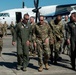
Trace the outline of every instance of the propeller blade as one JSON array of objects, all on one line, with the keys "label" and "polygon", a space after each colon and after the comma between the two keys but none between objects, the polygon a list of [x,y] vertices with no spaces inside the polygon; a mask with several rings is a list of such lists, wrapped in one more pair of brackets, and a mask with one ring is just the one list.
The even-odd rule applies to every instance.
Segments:
[{"label": "propeller blade", "polygon": [[34,0],[34,5],[37,10],[39,4],[39,0]]},{"label": "propeller blade", "polygon": [[36,17],[35,21],[37,24],[37,14],[36,12]]},{"label": "propeller blade", "polygon": [[37,23],[37,20],[39,20],[40,14],[39,10],[36,14],[36,18],[35,22]]},{"label": "propeller blade", "polygon": [[37,0],[37,9],[39,5],[39,0]]},{"label": "propeller blade", "polygon": [[34,3],[35,9],[31,10],[35,13],[36,13],[36,17],[35,21],[37,24],[37,18],[38,20],[40,13],[39,15],[39,10],[41,7],[38,8],[39,4],[39,0],[34,0]]}]

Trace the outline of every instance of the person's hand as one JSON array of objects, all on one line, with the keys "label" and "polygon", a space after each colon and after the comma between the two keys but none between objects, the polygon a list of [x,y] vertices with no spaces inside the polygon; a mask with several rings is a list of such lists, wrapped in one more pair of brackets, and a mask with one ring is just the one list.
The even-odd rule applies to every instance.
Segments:
[{"label": "person's hand", "polygon": [[15,46],[16,44],[16,42],[12,42],[12,45]]},{"label": "person's hand", "polygon": [[34,43],[35,48],[36,47],[36,43]]},{"label": "person's hand", "polygon": [[45,41],[46,45],[49,41],[49,38],[46,38]]},{"label": "person's hand", "polygon": [[29,40],[28,42],[27,40],[26,45],[29,46],[30,44]]},{"label": "person's hand", "polygon": [[67,39],[67,44],[70,44],[70,39]]}]

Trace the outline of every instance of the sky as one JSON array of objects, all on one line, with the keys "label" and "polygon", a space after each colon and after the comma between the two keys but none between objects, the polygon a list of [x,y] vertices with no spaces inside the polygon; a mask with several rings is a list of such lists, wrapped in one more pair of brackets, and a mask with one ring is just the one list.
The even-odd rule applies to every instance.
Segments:
[{"label": "sky", "polygon": [[[0,0],[0,12],[5,10],[17,8],[22,8],[22,2],[24,1],[25,2],[25,6],[29,8],[34,7],[34,2],[33,1],[35,0]],[[76,0],[39,0],[39,7],[50,5],[57,5],[70,4],[74,4],[72,3],[76,4]]]}]

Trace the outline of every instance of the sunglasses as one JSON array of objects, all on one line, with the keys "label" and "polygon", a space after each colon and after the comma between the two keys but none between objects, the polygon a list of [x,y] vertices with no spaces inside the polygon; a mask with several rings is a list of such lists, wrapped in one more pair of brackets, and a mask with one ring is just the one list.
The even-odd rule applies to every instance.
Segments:
[{"label": "sunglasses", "polygon": [[25,18],[25,20],[30,20],[26,18]]},{"label": "sunglasses", "polygon": [[39,20],[42,21],[44,20]]}]

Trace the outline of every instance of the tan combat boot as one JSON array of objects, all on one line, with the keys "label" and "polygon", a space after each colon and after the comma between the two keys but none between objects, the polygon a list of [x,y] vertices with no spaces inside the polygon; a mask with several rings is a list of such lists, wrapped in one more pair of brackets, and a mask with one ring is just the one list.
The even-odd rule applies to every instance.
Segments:
[{"label": "tan combat boot", "polygon": [[40,72],[42,72],[43,68],[43,66],[40,66],[38,70]]},{"label": "tan combat boot", "polygon": [[29,56],[32,56],[32,52],[29,52]]},{"label": "tan combat boot", "polygon": [[49,68],[49,66],[47,62],[45,65],[45,69],[48,70]]},{"label": "tan combat boot", "polygon": [[36,53],[33,53],[33,57],[37,56],[36,55]]}]

